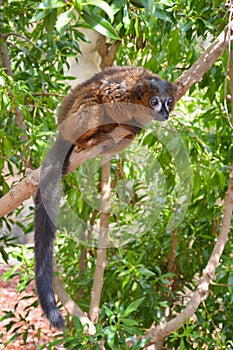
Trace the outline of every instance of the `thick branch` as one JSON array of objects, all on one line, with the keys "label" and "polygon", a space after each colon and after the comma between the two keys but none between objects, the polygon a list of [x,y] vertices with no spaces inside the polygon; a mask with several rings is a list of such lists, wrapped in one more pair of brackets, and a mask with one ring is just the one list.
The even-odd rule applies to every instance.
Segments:
[{"label": "thick branch", "polygon": [[[0,218],[8,214],[18,207],[25,200],[31,197],[36,191],[39,180],[40,168],[33,171],[28,171],[25,178],[18,183],[18,184],[11,188],[9,192],[0,199]],[[87,150],[77,151],[79,152],[74,151],[71,156],[69,165],[68,172],[74,171],[78,167],[85,161],[90,158],[96,157],[97,155],[101,154],[103,145],[98,145],[91,150]],[[118,127],[110,134],[117,144],[122,138],[123,138],[129,134],[128,130]]]},{"label": "thick branch", "polygon": [[110,44],[106,42],[106,37],[102,35],[99,35],[99,39],[97,41],[97,50],[101,58],[101,61],[100,66],[102,70],[110,66],[114,63],[116,56],[117,51],[121,43],[121,41],[115,41]]},{"label": "thick branch", "polygon": [[192,66],[191,68],[186,71],[177,79],[176,83],[179,89],[178,94],[178,100],[189,90],[191,86],[201,81],[203,76],[212,66],[223,53],[226,49],[230,40],[230,36],[232,31],[233,23],[231,23],[230,27],[226,26],[224,30],[221,33],[199,58]]},{"label": "thick branch", "polygon": [[169,256],[168,265],[168,270],[169,272],[173,272],[174,270],[175,261],[177,252],[178,236],[178,228],[175,228],[175,229],[172,235],[172,248],[171,252]]},{"label": "thick branch", "polygon": [[7,215],[8,214],[14,210],[22,204],[22,202],[28,199],[33,195],[37,188],[37,185],[39,180],[40,168],[37,169],[33,171],[32,170],[27,171],[27,173],[26,177],[21,180],[18,184],[13,186],[0,200],[0,218]]},{"label": "thick branch", "polygon": [[152,338],[153,342],[157,342],[180,328],[195,312],[202,301],[207,297],[210,283],[212,282],[215,277],[215,272],[228,239],[228,234],[230,227],[233,209],[233,169],[229,176],[229,184],[228,189],[226,193],[224,205],[224,214],[221,228],[219,236],[212,253],[207,265],[203,272],[200,282],[190,301],[184,310],[178,316],[164,324],[161,324],[152,328],[147,334],[146,337]]},{"label": "thick branch", "polygon": [[109,204],[111,189],[111,165],[109,156],[103,156],[102,169],[101,195],[102,203],[102,210],[100,220],[100,228],[98,244],[96,264],[96,267],[94,275],[94,281],[91,296],[90,310],[89,314],[92,321],[97,321],[99,313],[99,308],[101,296],[103,285],[104,272],[106,264],[106,252],[108,232],[109,218]]},{"label": "thick branch", "polygon": [[12,72],[9,58],[7,46],[6,42],[3,41],[0,47],[0,53],[1,57],[2,67],[5,68],[6,72],[8,76],[12,76]]}]

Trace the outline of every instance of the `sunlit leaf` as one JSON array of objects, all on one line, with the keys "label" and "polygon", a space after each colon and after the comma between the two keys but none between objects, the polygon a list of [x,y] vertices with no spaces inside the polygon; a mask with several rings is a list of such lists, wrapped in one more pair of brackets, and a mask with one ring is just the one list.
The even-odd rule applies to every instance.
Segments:
[{"label": "sunlit leaf", "polygon": [[82,16],[85,21],[89,24],[91,28],[95,30],[101,34],[112,39],[116,40],[120,40],[120,38],[111,24],[105,19],[96,14],[92,13],[91,15],[86,11],[84,9]]},{"label": "sunlit leaf", "polygon": [[111,21],[113,21],[114,16],[112,8],[110,7],[106,1],[98,0],[84,0],[83,2],[82,0],[82,5],[91,5],[99,7],[101,9],[107,14]]},{"label": "sunlit leaf", "polygon": [[64,27],[71,22],[71,21],[74,17],[74,15],[73,8],[70,8],[70,9],[64,12],[59,16],[57,21],[56,24],[56,28],[59,33],[63,27]]},{"label": "sunlit leaf", "polygon": [[52,9],[61,7],[65,7],[67,5],[66,2],[67,1],[59,0],[46,0],[42,2],[36,7],[39,9]]}]

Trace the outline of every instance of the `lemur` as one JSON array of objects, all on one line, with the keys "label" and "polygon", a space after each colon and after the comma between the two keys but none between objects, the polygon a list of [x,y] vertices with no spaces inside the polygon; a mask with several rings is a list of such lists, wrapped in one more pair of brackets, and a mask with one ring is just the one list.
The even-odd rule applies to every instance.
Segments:
[{"label": "lemur", "polygon": [[[153,119],[161,121],[167,120],[175,105],[177,89],[176,85],[161,78],[145,68],[124,66],[108,68],[75,88],[63,99],[58,118],[60,129],[58,136],[42,168],[40,180],[35,199],[35,265],[36,287],[41,307],[53,327],[60,328],[64,327],[64,321],[57,307],[52,284],[53,270],[53,243],[55,236],[55,225],[57,214],[61,180],[67,171],[70,156],[74,147],[78,146],[83,149],[89,149],[103,142],[102,152],[118,152],[124,149],[140,132],[147,122],[148,115]],[[110,134],[116,127],[122,127],[128,131],[128,135],[117,144]],[[46,209],[46,201],[54,202],[50,214]]]}]

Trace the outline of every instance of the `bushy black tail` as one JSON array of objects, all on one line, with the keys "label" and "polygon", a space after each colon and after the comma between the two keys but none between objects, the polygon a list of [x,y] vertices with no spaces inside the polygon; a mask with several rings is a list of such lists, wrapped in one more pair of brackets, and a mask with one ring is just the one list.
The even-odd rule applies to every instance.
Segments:
[{"label": "bushy black tail", "polygon": [[66,174],[70,155],[74,147],[73,144],[63,139],[58,137],[54,145],[48,155],[43,165],[41,170],[39,186],[35,198],[35,265],[36,287],[40,304],[47,318],[49,319],[51,326],[58,328],[64,327],[64,321],[62,316],[57,308],[54,293],[52,282],[53,274],[53,241],[55,237],[56,223],[60,193],[62,176]]}]

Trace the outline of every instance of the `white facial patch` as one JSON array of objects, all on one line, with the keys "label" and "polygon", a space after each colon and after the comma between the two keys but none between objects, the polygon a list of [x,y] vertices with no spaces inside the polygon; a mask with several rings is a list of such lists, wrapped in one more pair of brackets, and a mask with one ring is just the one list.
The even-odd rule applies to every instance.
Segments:
[{"label": "white facial patch", "polygon": [[154,111],[159,112],[161,111],[162,107],[162,103],[159,97],[157,96],[155,96],[151,98],[149,102],[150,106]]},{"label": "white facial patch", "polygon": [[166,98],[165,105],[165,107],[168,112],[170,111],[173,104],[173,100],[170,96],[167,100]]}]

